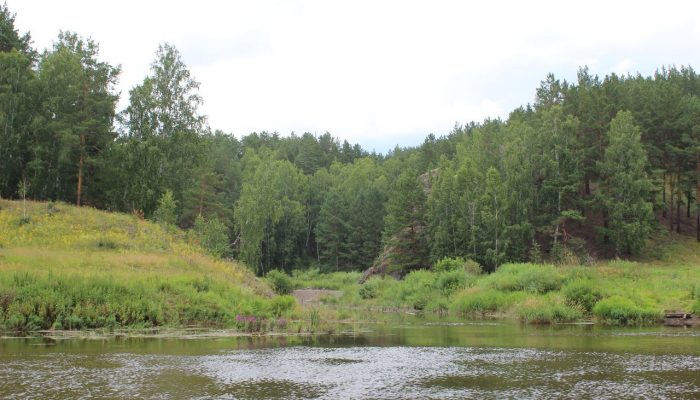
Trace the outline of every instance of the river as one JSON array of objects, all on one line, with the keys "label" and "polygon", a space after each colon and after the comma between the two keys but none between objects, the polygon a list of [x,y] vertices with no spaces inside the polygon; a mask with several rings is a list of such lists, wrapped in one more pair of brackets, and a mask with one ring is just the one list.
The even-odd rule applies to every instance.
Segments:
[{"label": "river", "polygon": [[393,323],[343,327],[335,335],[303,336],[224,337],[190,339],[153,337],[88,339],[0,338],[0,399],[71,399],[88,398],[121,399],[301,399],[309,398],[342,399],[582,398],[700,398],[700,330],[679,328],[605,328],[594,326],[531,326],[505,322],[428,322],[417,318]]}]

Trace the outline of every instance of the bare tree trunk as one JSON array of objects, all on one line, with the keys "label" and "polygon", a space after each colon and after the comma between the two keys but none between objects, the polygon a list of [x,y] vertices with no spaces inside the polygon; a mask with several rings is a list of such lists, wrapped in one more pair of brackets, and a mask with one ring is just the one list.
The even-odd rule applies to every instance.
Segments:
[{"label": "bare tree trunk", "polygon": [[698,153],[696,159],[697,174],[696,179],[696,214],[697,212],[696,219],[696,238],[700,243],[700,153]]},{"label": "bare tree trunk", "polygon": [[673,175],[671,175],[670,177],[669,190],[670,194],[669,211],[668,218],[669,224],[669,228],[670,232],[673,232],[674,228],[673,221],[673,214],[674,192],[674,182]]},{"label": "bare tree trunk", "polygon": [[78,172],[77,195],[77,206],[80,207],[81,205],[82,188],[83,182],[84,152],[85,146],[85,133],[81,133],[80,140],[80,156],[78,166]]},{"label": "bare tree trunk", "polygon": [[666,174],[664,171],[663,176],[662,195],[662,201],[664,205],[662,209],[662,214],[663,218],[667,218],[666,202],[667,198],[666,193]]},{"label": "bare tree trunk", "polygon": [[681,214],[682,200],[682,196],[680,190],[680,185],[678,185],[678,189],[676,195],[677,206],[676,209],[676,233],[680,234],[681,232]]}]

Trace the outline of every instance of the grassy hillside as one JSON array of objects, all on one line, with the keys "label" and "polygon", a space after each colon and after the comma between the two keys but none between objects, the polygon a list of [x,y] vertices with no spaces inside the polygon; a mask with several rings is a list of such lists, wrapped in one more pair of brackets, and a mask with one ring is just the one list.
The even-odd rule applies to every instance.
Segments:
[{"label": "grassy hillside", "polygon": [[27,202],[25,219],[22,202],[0,200],[0,330],[73,329],[102,327],[175,326],[198,325],[231,327],[238,323],[236,316],[243,315],[271,318],[281,315],[293,306],[293,299],[286,297],[272,297],[270,289],[245,268],[235,263],[217,260],[206,255],[180,230],[165,228],[130,215],[111,213],[59,203],[41,203]]}]

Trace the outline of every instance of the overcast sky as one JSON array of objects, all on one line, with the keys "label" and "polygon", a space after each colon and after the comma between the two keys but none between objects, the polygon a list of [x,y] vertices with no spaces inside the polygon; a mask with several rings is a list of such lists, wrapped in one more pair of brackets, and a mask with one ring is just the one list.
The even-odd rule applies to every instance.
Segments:
[{"label": "overcast sky", "polygon": [[22,32],[30,30],[36,49],[48,48],[61,30],[71,30],[100,42],[102,59],[123,66],[119,87],[124,107],[130,89],[147,75],[159,42],[175,44],[200,85],[209,125],[240,137],[254,131],[330,133],[337,137],[383,153],[397,144],[404,146],[420,144],[427,134],[446,135],[457,122],[480,121],[487,117],[506,117],[513,108],[533,101],[535,89],[548,73],[573,81],[579,66],[588,65],[592,72],[602,76],[610,72],[651,74],[659,65],[690,65],[700,70],[700,2],[584,1],[575,6],[563,1],[542,2],[530,1],[286,1],[138,1],[6,0],[11,11],[17,14],[16,25]]}]

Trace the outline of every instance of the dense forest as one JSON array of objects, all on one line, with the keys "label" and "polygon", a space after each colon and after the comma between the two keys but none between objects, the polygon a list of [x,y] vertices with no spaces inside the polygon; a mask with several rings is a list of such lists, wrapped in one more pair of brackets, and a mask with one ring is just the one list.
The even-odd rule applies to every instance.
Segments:
[{"label": "dense forest", "polygon": [[156,50],[150,74],[128,92],[128,107],[117,110],[119,96],[115,88],[121,69],[100,59],[98,43],[74,33],[62,31],[51,48],[40,52],[33,48],[30,35],[16,30],[12,12],[2,5],[0,17],[0,197],[62,202],[124,212],[197,231],[204,246],[217,256],[238,258],[261,275],[273,269],[289,270],[317,266],[324,270],[363,270],[381,262],[399,272],[428,267],[445,256],[469,258],[491,271],[508,261],[627,256],[639,253],[654,230],[664,227],[674,232],[700,234],[700,78],[691,67],[662,67],[652,76],[610,74],[601,78],[581,67],[576,82],[567,82],[549,74],[536,91],[534,103],[514,110],[508,118],[458,125],[445,136],[428,135],[423,144],[378,155],[327,134],[282,135],[258,131],[239,138],[210,127],[200,109],[199,86],[174,46],[165,43]]}]

